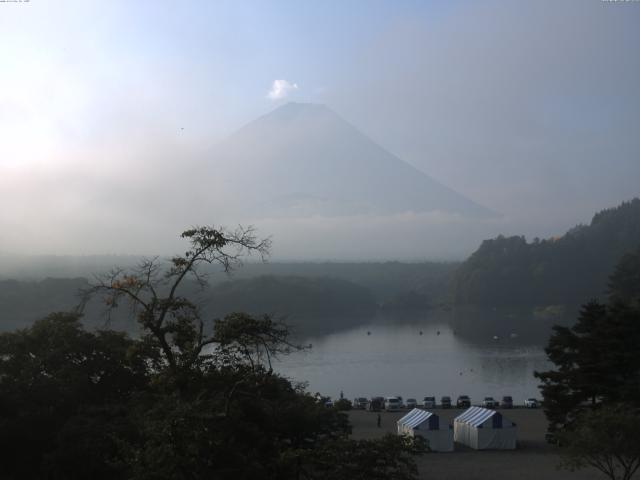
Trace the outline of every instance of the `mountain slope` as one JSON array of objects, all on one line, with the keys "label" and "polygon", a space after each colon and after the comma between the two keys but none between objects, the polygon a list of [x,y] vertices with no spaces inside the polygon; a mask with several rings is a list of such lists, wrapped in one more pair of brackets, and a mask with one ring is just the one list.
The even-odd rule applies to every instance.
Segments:
[{"label": "mountain slope", "polygon": [[493,216],[492,212],[441,184],[382,148],[327,107],[314,104],[289,103],[245,126],[210,151],[203,168],[214,174],[207,177],[207,191],[210,198],[234,198],[224,206],[234,209],[236,214],[244,218],[370,215],[389,215],[406,213],[442,212],[475,218]]},{"label": "mountain slope", "polygon": [[608,278],[613,272],[615,266],[624,254],[634,251],[640,247],[640,199],[636,198],[615,208],[604,210],[596,214],[588,226],[577,226],[561,237],[527,243],[524,237],[499,237],[485,241],[459,268],[455,275],[454,284],[455,303],[459,305],[503,306],[508,305],[579,305],[593,298],[606,296]]}]

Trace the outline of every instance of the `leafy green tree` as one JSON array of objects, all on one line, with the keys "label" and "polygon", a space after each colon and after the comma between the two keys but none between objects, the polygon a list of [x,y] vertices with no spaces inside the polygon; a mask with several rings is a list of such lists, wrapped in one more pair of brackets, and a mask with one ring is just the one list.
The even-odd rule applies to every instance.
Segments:
[{"label": "leafy green tree", "polygon": [[635,261],[635,255],[623,257],[611,278],[611,304],[606,305],[593,301],[583,306],[576,324],[571,327],[555,327],[546,350],[550,361],[555,364],[556,368],[545,372],[536,372],[535,376],[542,380],[541,390],[543,395],[545,412],[550,422],[549,429],[552,433],[566,428],[570,430],[574,421],[587,409],[594,408],[600,404],[623,403],[640,406],[640,356],[637,349],[640,342],[640,311],[634,303],[633,296],[626,293],[640,290],[640,274],[635,273],[636,268],[640,273],[640,262]]},{"label": "leafy green tree", "polygon": [[556,326],[545,350],[550,361],[556,365],[558,369],[545,372],[536,372],[535,376],[543,381],[540,388],[544,399],[545,412],[550,422],[550,430],[554,431],[570,421],[570,415],[575,413],[585,401],[593,403],[602,395],[600,380],[607,376],[607,369],[600,369],[599,360],[602,352],[598,347],[599,338],[596,333],[605,322],[606,307],[596,302],[591,302],[582,308],[577,324],[573,328]]},{"label": "leafy green tree", "polygon": [[[125,300],[137,317],[142,332],[141,343],[154,354],[152,365],[153,375],[148,389],[142,392],[130,406],[137,436],[122,439],[121,448],[122,461],[130,466],[132,479],[181,479],[204,478],[236,479],[251,478],[278,479],[297,478],[308,463],[315,461],[309,452],[328,450],[336,441],[348,446],[359,445],[347,439],[350,429],[346,415],[335,409],[327,409],[313,397],[273,372],[272,359],[299,347],[288,341],[289,330],[267,316],[257,317],[244,313],[233,313],[220,320],[204,319],[195,303],[181,294],[184,281],[189,277],[205,287],[206,279],[197,268],[202,264],[219,263],[227,272],[238,263],[243,255],[254,253],[264,256],[268,253],[269,240],[258,240],[251,230],[240,229],[231,233],[209,227],[198,227],[182,233],[191,246],[183,256],[173,257],[167,269],[156,259],[145,261],[132,271],[116,270],[101,278],[85,292],[85,298],[102,295],[110,311]],[[387,472],[406,471],[411,462],[406,455],[385,467]],[[360,463],[361,472],[376,471],[371,464]],[[390,450],[399,454],[405,450]]]},{"label": "leafy green tree", "polygon": [[609,295],[610,303],[615,304],[624,304],[640,310],[640,248],[634,252],[625,254],[619,262],[610,278],[609,285]]},{"label": "leafy green tree", "polygon": [[57,313],[35,323],[32,327],[0,335],[0,448],[3,453],[3,469],[10,478],[39,478],[46,473],[51,478],[119,478],[124,469],[114,460],[117,450],[116,436],[126,436],[129,428],[125,406],[134,393],[145,389],[149,376],[147,361],[149,357],[142,344],[127,338],[124,334],[111,331],[85,332],[82,327],[79,314]]},{"label": "leafy green tree", "polygon": [[[270,365],[271,359],[290,348],[286,340],[287,330],[275,325],[268,317],[257,319],[245,314],[234,314],[215,322],[213,336],[216,340],[206,364],[190,371],[188,381],[184,382],[184,372],[175,372],[167,367],[164,375],[159,375],[151,392],[138,400],[134,406],[137,429],[141,436],[136,441],[126,445],[127,457],[131,459],[135,479],[180,478],[290,478],[292,467],[281,460],[288,450],[312,448],[320,442],[346,437],[350,430],[345,416],[332,409],[325,409],[312,397],[272,372]],[[179,388],[174,382],[178,374],[182,384]]]},{"label": "leafy green tree", "polygon": [[210,357],[204,353],[204,349],[215,342],[212,333],[213,322],[203,319],[196,304],[180,293],[186,279],[192,279],[205,288],[208,279],[197,268],[204,264],[218,264],[227,272],[240,263],[244,256],[256,253],[263,258],[269,253],[270,239],[257,239],[253,229],[240,228],[232,232],[211,227],[196,227],[182,233],[181,237],[188,240],[190,247],[184,254],[173,257],[166,268],[158,258],[147,259],[131,270],[116,269],[108,274],[98,278],[96,282],[83,291],[85,302],[97,295],[102,295],[109,310],[116,309],[121,301],[127,302],[139,321],[145,343],[161,352],[162,365],[155,365],[159,369],[165,366],[174,372],[202,367]]},{"label": "leafy green tree", "polygon": [[[0,449],[9,456],[3,467],[9,479],[69,479],[84,478],[141,480],[234,479],[261,479],[314,478],[323,470],[330,478],[344,478],[346,472],[359,471],[359,478],[415,478],[416,468],[412,456],[417,449],[397,440],[358,442],[347,439],[351,431],[346,414],[327,408],[314,397],[273,371],[272,359],[299,347],[288,341],[289,330],[269,317],[235,313],[220,319],[204,319],[196,303],[183,294],[183,282],[190,277],[204,287],[206,280],[197,267],[205,263],[218,263],[228,271],[247,253],[267,254],[269,241],[256,239],[251,230],[224,231],[200,226],[182,234],[191,244],[185,255],[172,258],[167,267],[156,259],[144,261],[132,271],[116,270],[98,280],[84,292],[86,301],[95,295],[103,297],[110,312],[125,301],[139,322],[141,338],[134,340],[113,331],[85,332],[77,314],[54,314],[25,330],[0,335]],[[373,451],[380,455],[378,462],[371,462]]]},{"label": "leafy green tree", "polygon": [[299,473],[301,479],[310,480],[330,479],[335,480],[410,480],[415,479],[418,473],[414,457],[427,451],[426,441],[420,436],[413,438],[388,434],[379,440],[341,440],[325,443],[311,451],[303,452],[304,461]]},{"label": "leafy green tree", "polygon": [[608,307],[596,302],[591,302],[583,306],[576,325],[570,328],[556,326],[545,350],[551,362],[556,365],[556,369],[534,374],[542,381],[541,390],[544,400],[544,409],[550,424],[550,431],[555,431],[571,423],[583,409],[588,408],[602,402],[640,402],[640,359],[637,354],[637,346],[640,341],[640,312],[622,305]]},{"label": "leafy green tree", "polygon": [[563,446],[562,454],[563,460],[562,467],[572,470],[576,470],[590,466],[600,471],[612,480],[630,480],[640,466],[640,412],[637,407],[625,405],[607,405],[600,408],[584,412],[576,420],[574,428],[561,434],[560,439]]}]

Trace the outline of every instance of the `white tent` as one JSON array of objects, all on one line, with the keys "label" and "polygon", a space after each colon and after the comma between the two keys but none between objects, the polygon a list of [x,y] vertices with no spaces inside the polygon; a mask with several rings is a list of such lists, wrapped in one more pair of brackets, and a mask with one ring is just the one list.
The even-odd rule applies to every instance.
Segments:
[{"label": "white tent", "polygon": [[471,407],[454,419],[454,440],[457,442],[478,450],[487,449],[516,449],[517,429],[515,424],[502,416],[502,414],[496,411],[479,407]]},{"label": "white tent", "polygon": [[454,450],[453,435],[453,431],[450,425],[444,425],[442,429],[440,425],[439,417],[431,412],[415,408],[397,421],[398,434],[401,435],[405,434],[413,437],[417,435],[421,436],[428,441],[429,447],[432,451],[445,452],[449,452]]}]

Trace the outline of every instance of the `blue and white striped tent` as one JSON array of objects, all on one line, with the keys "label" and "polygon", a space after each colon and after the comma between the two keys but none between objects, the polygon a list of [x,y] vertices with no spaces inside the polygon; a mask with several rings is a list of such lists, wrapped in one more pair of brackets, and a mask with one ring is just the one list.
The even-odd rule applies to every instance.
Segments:
[{"label": "blue and white striped tent", "polygon": [[415,408],[397,421],[398,434],[412,436],[419,435],[423,437],[428,441],[430,450],[444,452],[453,451],[454,447],[453,440],[453,431],[450,425],[446,424],[441,427],[439,416],[431,412]]},{"label": "blue and white striped tent", "polygon": [[517,440],[517,428],[515,424],[504,417],[500,412],[480,407],[471,407],[454,419],[454,441],[478,450],[485,449],[515,449]]}]

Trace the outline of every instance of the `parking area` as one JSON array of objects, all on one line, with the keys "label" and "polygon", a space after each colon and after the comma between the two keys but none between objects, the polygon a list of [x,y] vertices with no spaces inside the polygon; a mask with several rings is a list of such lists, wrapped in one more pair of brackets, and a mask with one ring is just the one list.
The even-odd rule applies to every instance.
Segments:
[{"label": "parking area", "polygon": [[[430,453],[419,458],[418,462],[421,478],[435,480],[486,480],[537,480],[541,479],[548,480],[572,479],[597,480],[603,478],[602,474],[594,470],[585,470],[574,472],[557,469],[560,462],[557,447],[548,444],[544,438],[546,431],[546,420],[541,409],[500,409],[502,414],[518,425],[518,448],[514,451],[477,451],[458,445],[453,453]],[[381,427],[377,426],[377,413],[361,410],[352,410],[348,414],[353,427],[353,438],[378,438],[386,433],[397,434],[396,421],[408,412],[379,412],[381,416]],[[430,410],[440,416],[440,421],[452,423],[454,418],[465,410],[454,409],[436,409]]]}]

